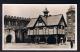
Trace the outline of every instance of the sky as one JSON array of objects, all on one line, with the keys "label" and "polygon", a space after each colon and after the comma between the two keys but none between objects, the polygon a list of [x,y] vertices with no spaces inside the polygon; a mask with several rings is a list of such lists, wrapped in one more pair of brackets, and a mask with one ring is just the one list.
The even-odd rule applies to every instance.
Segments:
[{"label": "sky", "polygon": [[76,4],[3,4],[3,17],[5,15],[9,15],[14,16],[28,18],[36,18],[40,15],[43,15],[43,12],[45,8],[47,8],[49,12],[50,16],[51,15],[63,14],[65,19],[66,19],[66,13],[68,10],[70,6],[74,5]]}]

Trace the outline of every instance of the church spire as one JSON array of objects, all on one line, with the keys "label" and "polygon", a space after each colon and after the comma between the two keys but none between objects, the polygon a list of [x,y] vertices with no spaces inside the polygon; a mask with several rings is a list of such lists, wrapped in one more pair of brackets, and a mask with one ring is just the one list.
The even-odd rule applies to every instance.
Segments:
[{"label": "church spire", "polygon": [[44,11],[43,10],[44,16],[46,16],[47,17],[49,12],[46,7]]}]

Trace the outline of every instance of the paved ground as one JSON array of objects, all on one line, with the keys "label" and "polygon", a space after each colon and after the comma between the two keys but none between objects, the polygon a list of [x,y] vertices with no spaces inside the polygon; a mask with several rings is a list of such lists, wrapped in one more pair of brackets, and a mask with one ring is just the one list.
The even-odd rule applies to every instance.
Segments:
[{"label": "paved ground", "polygon": [[70,46],[70,42],[66,42],[68,43],[61,45],[62,44],[57,45],[59,44],[34,44],[22,43],[8,43],[4,44],[4,48],[5,50],[12,49],[16,49],[21,50],[22,49],[26,50],[31,49],[55,49],[53,50],[58,49],[67,49],[65,50],[69,49],[74,49],[75,47],[75,46],[72,48]]}]

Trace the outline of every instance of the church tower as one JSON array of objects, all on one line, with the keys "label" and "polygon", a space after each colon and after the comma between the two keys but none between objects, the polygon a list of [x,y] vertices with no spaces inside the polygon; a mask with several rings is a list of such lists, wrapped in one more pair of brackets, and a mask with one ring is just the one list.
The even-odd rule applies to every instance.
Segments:
[{"label": "church tower", "polygon": [[70,6],[70,7],[67,12],[66,15],[67,13],[67,28],[68,40],[75,40],[75,10],[74,6]]}]

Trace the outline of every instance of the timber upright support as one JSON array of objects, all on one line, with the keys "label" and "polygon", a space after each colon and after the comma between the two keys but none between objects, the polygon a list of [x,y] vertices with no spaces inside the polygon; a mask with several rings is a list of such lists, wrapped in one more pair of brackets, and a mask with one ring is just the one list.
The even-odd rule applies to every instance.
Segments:
[{"label": "timber upright support", "polygon": [[57,42],[58,38],[56,34],[56,45],[58,44],[58,40]]},{"label": "timber upright support", "polygon": [[34,41],[35,44],[39,43],[38,42],[38,38],[39,37],[35,36]]},{"label": "timber upright support", "polygon": [[48,38],[49,37],[45,36],[45,41],[47,45],[47,40]]}]

